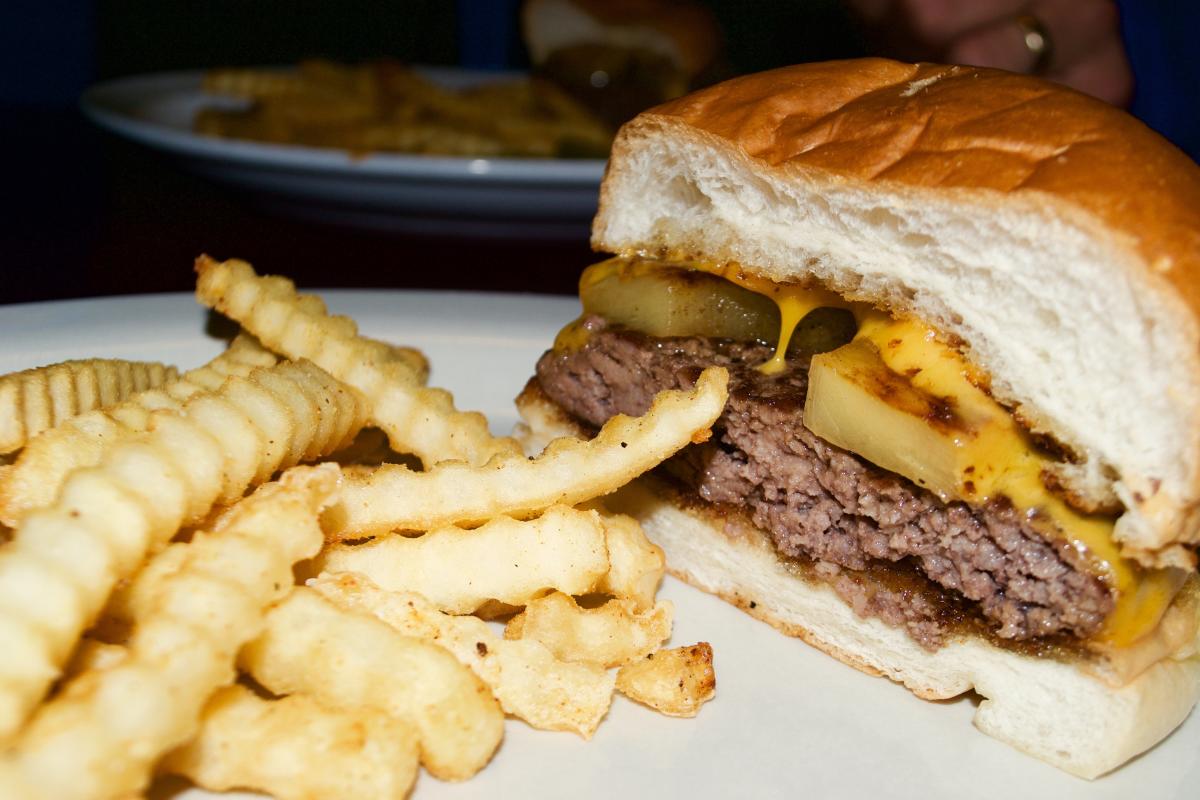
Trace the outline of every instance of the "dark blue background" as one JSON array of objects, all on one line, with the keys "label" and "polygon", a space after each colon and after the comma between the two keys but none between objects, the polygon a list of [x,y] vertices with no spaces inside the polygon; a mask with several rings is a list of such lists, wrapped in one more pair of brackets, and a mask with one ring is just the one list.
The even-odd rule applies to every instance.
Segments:
[{"label": "dark blue background", "polygon": [[[306,225],[269,217],[235,195],[180,172],[162,158],[93,130],[77,111],[78,96],[88,84],[110,77],[169,69],[290,62],[315,54],[352,61],[387,55],[418,63],[522,67],[526,62],[516,23],[517,0],[324,0],[210,0],[187,2],[164,0],[6,0],[0,3],[0,155],[6,200],[0,221],[0,303],[99,294],[188,289],[191,283],[190,262],[199,252],[256,259],[263,269],[293,273],[302,283],[356,286],[454,286],[570,293],[579,270],[593,258],[586,244],[498,243],[406,239]],[[1137,83],[1132,111],[1196,157],[1200,155],[1200,3],[1189,0],[1121,0],[1122,25]],[[836,0],[785,1],[753,3],[711,0],[728,37],[728,59],[734,71],[751,71],[787,63],[861,54],[864,46]],[[443,263],[445,269],[396,270],[396,260]]]}]

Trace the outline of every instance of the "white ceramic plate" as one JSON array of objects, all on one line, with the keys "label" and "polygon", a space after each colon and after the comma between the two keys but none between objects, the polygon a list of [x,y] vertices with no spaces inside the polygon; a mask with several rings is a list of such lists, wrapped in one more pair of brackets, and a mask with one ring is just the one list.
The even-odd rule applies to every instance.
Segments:
[{"label": "white ceramic plate", "polygon": [[[414,795],[419,800],[442,798],[790,798],[969,798],[973,800],[1027,798],[1195,798],[1200,784],[1200,718],[1195,714],[1163,744],[1109,777],[1090,783],[1069,776],[983,736],[972,728],[973,701],[923,702],[884,679],[868,677],[752,619],[732,607],[668,578],[659,595],[676,603],[675,645],[709,640],[715,651],[719,693],[694,720],[667,719],[619,697],[591,743],[569,734],[534,731],[519,721],[508,722],[505,742],[488,768],[467,783],[447,785],[422,774]],[[516,418],[512,402],[557,329],[578,312],[577,301],[564,298],[436,292],[330,292],[324,293],[333,311],[354,316],[367,334],[421,347],[433,362],[432,382],[452,389],[460,407],[486,411],[498,432],[508,432]],[[0,373],[69,357],[104,356],[167,360],[188,368],[217,353],[220,343],[204,334],[204,313],[184,294],[0,307]],[[179,797],[194,800],[209,796],[191,789]]]},{"label": "white ceramic plate", "polygon": [[[291,216],[367,228],[443,235],[512,238],[586,238],[595,209],[604,160],[466,158],[387,154],[354,157],[341,150],[222,139],[193,133],[191,124],[198,109],[207,105],[230,105],[229,99],[206,95],[201,89],[202,71],[137,76],[110,81],[90,88],[81,99],[84,112],[96,123],[117,134],[175,157],[184,168],[213,180],[252,193],[260,202]],[[429,67],[423,72],[444,85],[459,86],[507,77],[503,74]]]}]

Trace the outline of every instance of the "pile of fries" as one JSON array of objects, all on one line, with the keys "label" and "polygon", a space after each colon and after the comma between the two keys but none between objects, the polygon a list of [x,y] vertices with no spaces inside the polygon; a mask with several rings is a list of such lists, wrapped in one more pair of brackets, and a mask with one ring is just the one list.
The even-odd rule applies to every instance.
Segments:
[{"label": "pile of fries", "polygon": [[210,363],[182,373],[163,365],[75,361],[0,377],[4,454],[0,470],[0,673],[0,798],[125,798],[144,792],[157,775],[178,775],[209,789],[247,788],[284,798],[396,798],[408,796],[422,766],[439,780],[464,780],[488,764],[502,739],[506,714],[538,728],[592,736],[617,691],[666,715],[693,716],[715,691],[711,649],[705,642],[667,650],[674,608],[655,597],[664,569],[663,554],[630,518],[606,513],[598,499],[707,433],[726,401],[726,373],[707,370],[689,392],[664,392],[642,418],[614,418],[591,440],[559,439],[539,454],[523,454],[514,440],[492,436],[482,415],[457,410],[448,392],[427,386],[428,364],[419,352],[362,337],[352,319],[329,315],[319,297],[298,294],[286,278],[258,275],[245,262],[198,259],[197,298],[242,326],[228,348]]},{"label": "pile of fries", "polygon": [[554,85],[542,79],[512,79],[490,82],[458,91],[443,88],[395,61],[381,61],[353,67],[315,59],[302,63],[292,72],[256,69],[226,69],[210,71],[203,84],[206,92],[247,102],[244,108],[203,107],[194,122],[196,132],[220,137],[343,149],[359,154],[383,151],[459,156],[606,158],[614,130]]}]

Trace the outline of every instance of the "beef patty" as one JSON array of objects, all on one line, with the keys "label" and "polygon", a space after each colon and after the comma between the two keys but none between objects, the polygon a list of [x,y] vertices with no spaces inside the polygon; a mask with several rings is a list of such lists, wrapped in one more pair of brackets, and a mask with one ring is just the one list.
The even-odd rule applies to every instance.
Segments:
[{"label": "beef patty", "polygon": [[[790,355],[786,371],[768,376],[754,368],[771,354],[766,346],[697,337],[657,338],[609,325],[601,317],[589,317],[583,323],[590,334],[584,347],[567,352],[548,351],[537,364],[537,378],[543,391],[566,411],[589,425],[599,426],[616,413],[641,415],[659,390],[690,387],[704,366],[719,365],[730,369],[730,398],[708,445],[693,447],[677,458],[676,470],[703,500],[746,508],[757,526],[770,533],[780,554],[814,560],[825,574],[868,573],[882,563],[910,563],[936,585],[973,600],[998,637],[1017,641],[1065,634],[1084,638],[1098,631],[1115,602],[1105,583],[1087,571],[1086,556],[1064,541],[1051,541],[1034,529],[1032,520],[1001,499],[976,509],[959,502],[944,503],[927,490],[820,439],[802,424],[809,357]],[[873,614],[897,625],[918,615],[923,600],[911,592],[872,595]],[[908,625],[911,634],[928,647],[941,642],[938,634]]]}]

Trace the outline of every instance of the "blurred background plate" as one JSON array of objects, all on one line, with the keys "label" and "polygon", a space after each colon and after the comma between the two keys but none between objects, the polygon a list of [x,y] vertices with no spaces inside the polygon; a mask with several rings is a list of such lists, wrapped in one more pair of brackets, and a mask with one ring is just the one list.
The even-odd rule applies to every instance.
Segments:
[{"label": "blurred background plate", "polygon": [[[218,139],[192,132],[192,122],[198,108],[231,102],[201,91],[202,71],[188,71],[129,77],[95,85],[82,96],[83,111],[96,123],[114,133],[174,157],[188,171],[245,191],[271,210],[304,219],[393,232],[497,238],[586,239],[595,207],[605,161],[597,160],[438,157],[387,153],[358,156],[335,149]],[[420,72],[438,83],[454,88],[514,77],[514,73],[501,73],[448,68],[424,68]]]}]

